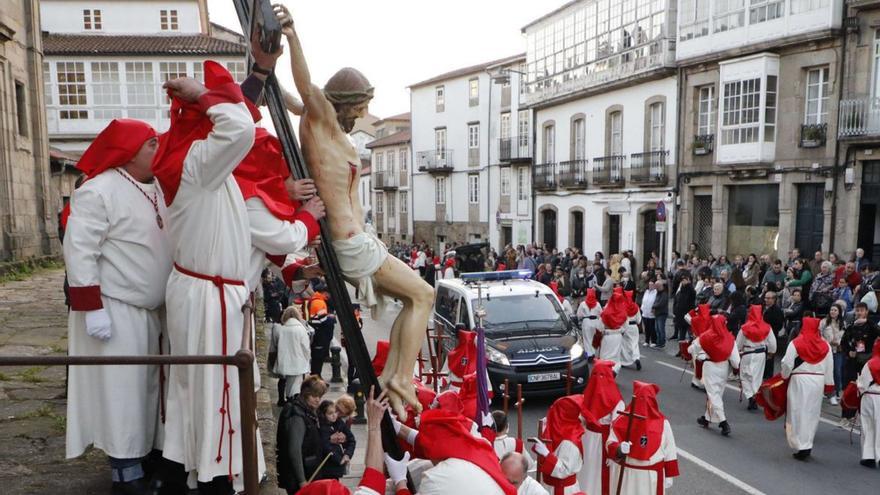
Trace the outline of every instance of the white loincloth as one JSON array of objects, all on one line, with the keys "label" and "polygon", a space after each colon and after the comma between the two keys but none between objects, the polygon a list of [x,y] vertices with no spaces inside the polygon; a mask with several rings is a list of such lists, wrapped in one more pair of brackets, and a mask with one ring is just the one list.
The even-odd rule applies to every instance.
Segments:
[{"label": "white loincloth", "polygon": [[388,256],[387,247],[373,233],[363,232],[347,239],[333,240],[332,245],[337,255],[340,267],[347,281],[358,288],[363,302],[371,308],[371,315],[374,320],[379,319],[387,301],[385,296],[376,293],[372,276],[381,268]]}]

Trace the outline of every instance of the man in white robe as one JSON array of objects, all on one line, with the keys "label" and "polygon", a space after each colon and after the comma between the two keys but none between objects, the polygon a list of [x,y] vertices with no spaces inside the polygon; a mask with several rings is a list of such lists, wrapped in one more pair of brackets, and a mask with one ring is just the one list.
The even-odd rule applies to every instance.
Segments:
[{"label": "man in white robe", "polygon": [[589,287],[585,299],[579,305],[576,314],[581,326],[585,350],[589,358],[597,354],[597,348],[594,344],[598,342],[602,338],[596,339],[597,332],[601,334],[602,328],[602,322],[600,318],[602,307],[596,298],[595,289]]},{"label": "man in white robe", "polygon": [[769,324],[763,320],[763,307],[759,305],[752,305],[749,310],[748,318],[738,334],[736,340],[736,345],[741,357],[740,375],[743,394],[748,400],[748,410],[757,410],[758,406],[755,397],[763,381],[764,370],[767,359],[775,355],[777,348],[776,339]]},{"label": "man in white robe", "polygon": [[[244,322],[242,307],[248,303],[251,239],[246,205],[232,172],[252,147],[254,140],[254,118],[230,74],[218,64],[207,60],[204,65],[206,87],[191,79],[181,78],[164,83],[174,97],[171,129],[162,137],[154,168],[166,195],[175,269],[169,278],[166,296],[168,324],[172,355],[233,355],[241,348]],[[229,366],[176,366],[170,372],[164,457],[182,465],[187,472],[196,471],[201,490],[207,493],[232,493],[233,479],[238,490],[242,483],[241,419],[237,370]]]},{"label": "man in white robe", "polygon": [[524,455],[516,452],[507,452],[501,459],[501,468],[509,482],[517,488],[517,495],[549,495],[548,491],[539,483],[528,475],[529,462]]},{"label": "man in white robe", "polygon": [[570,495],[579,492],[577,477],[583,465],[583,454],[581,442],[585,430],[580,420],[582,401],[582,395],[570,395],[556,400],[549,409],[541,437],[547,441],[549,445],[540,440],[535,441],[532,449],[538,456],[538,469],[544,476],[544,482],[552,488],[553,495]]},{"label": "man in white robe", "polygon": [[624,410],[625,406],[615,380],[611,361],[595,360],[588,384],[583,393],[581,412],[586,430],[582,438],[583,466],[577,476],[578,485],[585,494],[609,495],[610,482],[607,456],[605,452],[605,444],[610,433],[610,427],[620,411]]},{"label": "man in white robe", "polygon": [[[164,225],[166,214],[162,194],[154,180],[150,166],[157,147],[156,133],[147,123],[119,118],[111,122],[96,138],[83,155],[77,166],[89,177],[74,193],[63,246],[70,289],[69,355],[139,355],[158,354],[164,323],[163,308],[166,282],[171,268],[171,251]],[[159,368],[154,366],[72,366],[69,373],[66,438],[66,456],[72,458],[81,455],[90,444],[102,450],[110,457],[114,493],[137,493],[146,488],[141,461],[159,442],[161,436]]]},{"label": "man in white robe", "polygon": [[739,371],[740,357],[733,337],[727,329],[726,318],[722,315],[714,315],[712,319],[712,326],[693,341],[688,350],[693,356],[702,353],[708,355],[703,367],[702,381],[707,395],[706,410],[704,414],[697,418],[697,423],[706,428],[712,423],[718,423],[722,435],[727,436],[732,432],[724,410],[723,396],[731,368],[735,373]]},{"label": "man in white robe", "polygon": [[801,330],[797,338],[790,342],[781,363],[781,376],[789,381],[787,392],[787,406],[785,426],[787,441],[794,451],[793,456],[798,460],[805,460],[810,456],[814,438],[819,422],[824,395],[833,391],[834,382],[833,375],[833,360],[829,345],[821,336],[818,329],[819,319],[806,317],[802,321]]},{"label": "man in white robe", "polygon": [[860,403],[861,445],[861,465],[875,469],[880,458],[880,338],[874,342],[872,356],[864,366],[858,377],[856,383],[861,399]]},{"label": "man in white robe", "polygon": [[611,297],[603,308],[600,318],[604,327],[602,339],[599,351],[599,355],[600,359],[607,360],[614,362],[614,372],[617,373],[621,365],[623,341],[623,333],[628,321],[627,308],[628,306],[622,289],[618,287],[614,289]]},{"label": "man in white robe", "polygon": [[620,352],[620,362],[621,366],[628,366],[635,365],[637,370],[641,370],[639,338],[639,328],[642,316],[639,306],[635,303],[632,291],[626,291],[625,295],[627,306],[627,322],[623,328],[621,349]]}]

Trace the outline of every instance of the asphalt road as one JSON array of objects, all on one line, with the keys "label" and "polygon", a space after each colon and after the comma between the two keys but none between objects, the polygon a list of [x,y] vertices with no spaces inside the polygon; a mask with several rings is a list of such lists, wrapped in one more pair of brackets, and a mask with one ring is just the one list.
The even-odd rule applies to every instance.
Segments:
[{"label": "asphalt road", "polygon": [[[659,397],[661,409],[672,425],[678,450],[681,474],[670,491],[675,494],[716,494],[820,495],[844,493],[880,493],[880,470],[870,470],[860,465],[859,435],[851,433],[836,426],[839,417],[834,416],[834,408],[826,405],[815,440],[812,458],[805,462],[795,461],[784,437],[783,418],[771,423],[759,412],[746,412],[746,402],[739,403],[738,382],[731,382],[725,393],[725,410],[733,431],[729,437],[722,437],[715,425],[706,431],[695,423],[705,408],[705,394],[689,387],[690,377],[686,372],[682,379],[683,361],[673,356],[677,342],[671,340],[664,351],[642,347],[643,370],[623,369],[618,377],[618,383],[627,401],[631,394],[633,379],[657,383],[662,388]],[[386,339],[397,309],[391,305],[381,319],[375,322],[365,313],[364,337],[368,348],[374,353],[376,340]],[[539,419],[544,416],[553,398],[526,400],[524,408],[524,437],[535,436]],[[513,434],[517,420],[512,412],[510,419]]]}]

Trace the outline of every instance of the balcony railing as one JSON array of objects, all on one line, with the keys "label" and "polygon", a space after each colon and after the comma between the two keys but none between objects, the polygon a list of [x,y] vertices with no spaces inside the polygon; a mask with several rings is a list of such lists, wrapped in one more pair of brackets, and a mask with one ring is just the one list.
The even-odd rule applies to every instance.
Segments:
[{"label": "balcony railing", "polygon": [[587,168],[588,160],[576,160],[560,162],[558,167],[559,183],[561,187],[569,189],[581,189],[586,188],[588,183],[587,176]]},{"label": "balcony railing", "polygon": [[556,177],[555,163],[546,163],[544,164],[539,164],[534,166],[533,185],[536,191],[552,191],[556,189],[557,180]]},{"label": "balcony railing", "polygon": [[801,125],[800,134],[800,140],[799,145],[803,148],[816,148],[825,146],[827,135],[827,123],[823,123],[821,124],[809,124]]},{"label": "balcony railing", "polygon": [[851,137],[874,135],[880,134],[880,98],[865,97],[861,98],[844,100],[840,101],[839,110],[838,136],[842,138]]},{"label": "balcony railing", "polygon": [[454,157],[453,149],[441,149],[418,152],[416,158],[419,171],[434,173],[450,173],[454,168],[453,155]]},{"label": "balcony railing", "polygon": [[667,180],[666,164],[669,153],[668,150],[639,153],[635,153],[630,156],[630,180],[634,183],[665,184]]},{"label": "balcony railing", "polygon": [[499,139],[499,147],[500,161],[506,162],[525,161],[531,160],[532,156],[531,140],[529,136],[514,136],[506,138]]},{"label": "balcony railing", "polygon": [[384,171],[378,171],[373,173],[373,189],[378,190],[396,190],[399,186],[398,177],[394,174],[392,172],[383,170]]},{"label": "balcony railing", "polygon": [[625,156],[621,155],[610,155],[612,156],[598,157],[593,159],[593,180],[594,184],[600,187],[624,187],[623,167],[625,160]]},{"label": "balcony railing", "polygon": [[695,156],[704,156],[712,153],[714,149],[714,144],[715,134],[705,134],[703,135],[695,135],[694,137],[692,150]]}]

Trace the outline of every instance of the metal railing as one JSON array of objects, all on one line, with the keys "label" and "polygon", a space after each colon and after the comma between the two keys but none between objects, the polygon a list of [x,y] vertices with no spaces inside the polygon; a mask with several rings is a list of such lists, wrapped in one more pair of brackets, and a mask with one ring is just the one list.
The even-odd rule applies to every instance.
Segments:
[{"label": "metal railing", "polygon": [[839,106],[838,137],[849,137],[880,134],[880,98],[866,97],[853,99],[841,100]]},{"label": "metal railing", "polygon": [[499,157],[500,161],[506,161],[529,160],[532,158],[532,154],[531,139],[527,136],[511,136],[511,137],[499,139]]},{"label": "metal railing", "polygon": [[823,123],[819,124],[803,124],[800,128],[800,137],[799,146],[803,148],[816,148],[825,146],[827,139],[827,123]]},{"label": "metal railing", "polygon": [[420,171],[433,172],[451,172],[454,168],[454,163],[453,158],[454,154],[452,149],[441,149],[422,151],[417,153],[416,158],[418,168]]},{"label": "metal railing", "polygon": [[694,155],[699,156],[707,155],[713,152],[715,135],[713,134],[694,135],[692,150]]},{"label": "metal railing", "polygon": [[569,189],[581,189],[586,188],[588,183],[587,168],[588,160],[582,159],[577,160],[565,161],[558,164],[559,183],[561,187]]},{"label": "metal railing", "polygon": [[393,190],[399,187],[397,174],[383,170],[372,173],[373,189],[376,190]]},{"label": "metal railing", "polygon": [[612,187],[620,187],[624,185],[623,168],[625,156],[621,155],[609,155],[611,156],[598,157],[593,159],[593,183],[599,186]]},{"label": "metal railing", "polygon": [[533,181],[533,186],[535,190],[542,191],[551,191],[556,189],[556,183],[555,163],[546,163],[544,164],[539,164],[534,166]]},{"label": "metal railing", "polygon": [[635,183],[665,184],[667,179],[666,167],[666,163],[669,153],[668,149],[660,151],[655,151],[631,154],[630,159],[630,180]]}]

